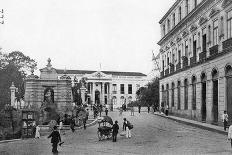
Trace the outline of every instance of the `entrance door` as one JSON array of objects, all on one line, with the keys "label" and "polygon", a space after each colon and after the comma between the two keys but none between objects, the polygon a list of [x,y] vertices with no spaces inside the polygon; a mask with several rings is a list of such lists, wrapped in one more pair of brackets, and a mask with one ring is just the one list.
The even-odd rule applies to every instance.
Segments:
[{"label": "entrance door", "polygon": [[[227,80],[227,110],[229,118],[231,118],[232,118],[232,92],[231,94],[232,90],[232,77],[228,77]],[[229,124],[231,124],[232,123],[231,119],[229,119]]]},{"label": "entrance door", "polygon": [[218,122],[218,80],[214,80],[216,81],[213,81],[213,110],[212,108],[213,114],[213,122],[216,123]]},{"label": "entrance door", "polygon": [[98,106],[100,103],[100,92],[99,91],[95,91],[95,102]]},{"label": "entrance door", "polygon": [[202,111],[201,109],[202,113],[202,121],[205,122],[206,120],[206,82],[203,82],[202,85]]}]

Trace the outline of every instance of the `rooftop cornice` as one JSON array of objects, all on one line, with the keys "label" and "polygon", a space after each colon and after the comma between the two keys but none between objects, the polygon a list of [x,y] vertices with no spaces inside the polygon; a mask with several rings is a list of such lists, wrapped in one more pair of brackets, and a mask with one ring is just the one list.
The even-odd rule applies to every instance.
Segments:
[{"label": "rooftop cornice", "polygon": [[160,45],[165,41],[174,35],[175,32],[179,30],[185,26],[187,25],[182,23],[186,23],[184,22],[191,20],[189,19],[193,17],[200,12],[199,11],[199,10],[206,6],[210,3],[214,1],[210,0],[203,0],[200,4],[199,3],[195,9],[194,9],[186,16],[170,31],[158,42],[158,45]]},{"label": "rooftop cornice", "polygon": [[166,18],[173,10],[179,3],[179,2],[183,0],[176,0],[176,1],[167,12],[161,19],[159,22],[160,25]]}]

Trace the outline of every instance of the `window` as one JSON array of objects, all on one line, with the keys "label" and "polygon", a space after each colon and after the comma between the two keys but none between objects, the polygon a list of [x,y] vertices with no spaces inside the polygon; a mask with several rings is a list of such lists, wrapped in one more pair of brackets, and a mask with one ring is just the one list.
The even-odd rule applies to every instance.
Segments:
[{"label": "window", "polygon": [[189,12],[189,0],[186,0],[185,3],[186,13],[186,17]]},{"label": "window", "polygon": [[172,58],[172,64],[175,64],[175,55],[173,51]]},{"label": "window", "polygon": [[117,92],[117,84],[113,84],[113,94],[116,94]]},{"label": "window", "polygon": [[173,28],[175,25],[175,12],[173,15]]},{"label": "window", "polygon": [[224,33],[224,19],[222,15],[221,19],[221,23],[220,21],[221,25],[220,27],[221,27],[220,31],[220,35],[223,35]]},{"label": "window", "polygon": [[171,98],[171,104],[173,108],[174,106],[174,93],[175,85],[176,84],[172,83],[172,87]]},{"label": "window", "polygon": [[167,23],[168,33],[170,30],[170,20],[168,18]]},{"label": "window", "polygon": [[206,29],[205,27],[202,31],[202,51],[205,52],[206,52]]},{"label": "window", "polygon": [[107,94],[108,94],[107,84],[104,84],[104,93]]},{"label": "window", "polygon": [[197,44],[197,40],[196,42],[197,39],[195,34],[193,37],[193,57],[196,57],[196,52],[197,52],[196,50],[197,46],[196,48]]},{"label": "window", "polygon": [[124,97],[122,95],[120,99],[120,104],[123,105],[125,101],[124,102]]},{"label": "window", "polygon": [[164,59],[162,62],[162,67],[164,72]]},{"label": "window", "polygon": [[227,15],[227,31],[228,39],[232,37],[232,10],[228,12]]},{"label": "window", "polygon": [[208,42],[211,42],[211,26],[209,24],[208,29]]},{"label": "window", "polygon": [[169,65],[169,57],[167,55],[167,68]]},{"label": "window", "polygon": [[197,4],[197,0],[194,0],[194,8],[196,8]]},{"label": "window", "polygon": [[163,35],[167,34],[166,33],[165,28],[166,30],[165,23],[163,26]]},{"label": "window", "polygon": [[114,105],[117,104],[117,99],[115,95],[112,100]]},{"label": "window", "polygon": [[124,84],[120,84],[120,93],[123,94],[124,94]]},{"label": "window", "polygon": [[128,84],[128,94],[132,94],[132,84]]},{"label": "window", "polygon": [[179,21],[181,21],[182,17],[181,10],[182,12],[181,7],[180,5],[179,10]]},{"label": "window", "polygon": [[215,20],[213,23],[213,45],[217,45],[218,43],[218,20]]},{"label": "window", "polygon": [[181,62],[181,51],[179,49],[178,54],[178,60],[180,64]]},{"label": "window", "polygon": [[186,40],[185,43],[185,56],[188,57],[188,40]]}]

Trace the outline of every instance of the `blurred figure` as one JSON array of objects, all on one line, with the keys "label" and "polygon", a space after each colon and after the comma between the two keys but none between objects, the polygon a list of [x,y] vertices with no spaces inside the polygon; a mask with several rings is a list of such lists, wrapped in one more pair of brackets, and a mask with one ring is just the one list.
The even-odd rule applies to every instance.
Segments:
[{"label": "blurred figure", "polygon": [[60,134],[57,130],[57,126],[54,126],[54,130],[53,131],[48,137],[49,138],[51,138],[52,148],[52,152],[54,153],[58,153],[57,147],[59,142],[61,142],[61,138]]}]

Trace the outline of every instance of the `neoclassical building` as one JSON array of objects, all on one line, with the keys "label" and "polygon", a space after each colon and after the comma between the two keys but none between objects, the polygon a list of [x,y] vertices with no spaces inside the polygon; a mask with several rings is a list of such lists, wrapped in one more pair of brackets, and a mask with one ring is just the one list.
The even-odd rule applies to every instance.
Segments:
[{"label": "neoclassical building", "polygon": [[169,106],[170,112],[176,115],[209,123],[222,124],[221,116],[224,110],[228,111],[230,122],[232,119],[232,38],[232,0],[176,0],[176,1],[160,21],[159,23],[161,27],[161,39],[158,43],[160,46],[161,79],[160,77],[160,106]]},{"label": "neoclassical building", "polygon": [[101,71],[79,70],[65,70],[56,69],[56,71],[58,79],[62,77],[64,74],[70,77],[74,85],[74,81],[79,81],[83,78],[87,79],[86,80],[87,92],[88,99],[87,102],[92,104],[96,103],[100,103],[104,105],[114,106],[112,107],[114,108],[121,107],[123,103],[127,104],[131,102],[136,100],[136,91],[141,87],[145,85],[147,80],[146,79],[147,76],[145,74],[137,72],[125,72],[105,71]]}]

